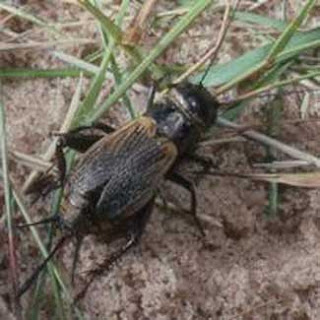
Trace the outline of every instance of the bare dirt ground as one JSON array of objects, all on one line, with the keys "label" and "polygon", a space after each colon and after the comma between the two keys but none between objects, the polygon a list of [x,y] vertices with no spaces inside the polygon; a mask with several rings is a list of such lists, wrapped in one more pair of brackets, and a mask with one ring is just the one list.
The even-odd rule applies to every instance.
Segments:
[{"label": "bare dirt ground", "polygon": [[[280,207],[277,217],[266,218],[267,193],[268,185],[237,178],[201,177],[197,183],[198,211],[207,235],[202,239],[189,216],[155,208],[140,245],[128,254],[109,273],[99,276],[90,286],[84,298],[79,301],[78,305],[88,319],[129,320],[178,320],[241,319],[246,320],[273,319],[317,320],[320,315],[320,190],[280,186]],[[59,128],[66,112],[76,85],[76,79],[30,79],[26,80],[6,80],[2,82],[2,97],[7,117],[9,147],[28,154],[38,155],[45,151],[49,141],[49,133]],[[319,140],[320,124],[314,121],[307,124],[294,122],[300,115],[298,106],[292,98],[284,101],[284,114],[278,139],[314,154],[320,154]],[[202,152],[212,157],[221,169],[238,172],[251,170],[250,164],[263,158],[262,150],[256,143],[244,141],[202,148]],[[86,279],[86,272],[100,263],[110,250],[110,246],[92,236],[86,239],[81,252],[74,291],[78,292]],[[59,65],[45,50],[30,50],[5,53],[0,53],[0,66],[52,67]],[[189,34],[182,35],[180,42],[168,50],[162,59],[168,61],[196,61],[195,48],[186,52],[179,47],[193,34],[208,35],[213,39],[219,24],[218,18],[213,23],[206,14],[202,30],[201,23],[197,23]],[[0,238],[0,319],[13,319],[8,306],[8,264],[6,236],[2,223]],[[41,260],[28,232],[22,232],[17,242],[21,279],[25,279]],[[78,20],[84,13],[58,1],[53,11],[51,2],[31,1],[27,4],[39,15],[55,20],[72,19]],[[220,58],[225,60],[236,56],[247,49],[239,46],[239,41],[234,33],[227,40]],[[167,184],[166,193],[171,202],[186,207],[189,201],[187,195],[179,188]],[[15,187],[20,188],[30,169],[12,161],[10,168]],[[252,108],[238,121],[248,125],[261,123],[263,115],[257,108]],[[70,270],[73,248],[70,244],[61,253],[61,270]],[[49,289],[46,297],[47,301],[41,319],[56,319],[50,312],[52,298]],[[71,54],[81,55],[89,46],[75,47],[68,49]],[[88,38],[95,25],[79,26]],[[32,30],[30,24],[14,21],[23,31]],[[229,133],[219,129],[214,138],[226,137]],[[317,112],[309,113],[308,120],[319,119]],[[35,208],[35,216],[41,216],[42,203]],[[27,308],[31,301],[28,295],[23,300],[23,307]],[[271,6],[262,8],[265,12],[275,9]],[[121,117],[118,111],[113,110],[111,115]],[[199,50],[205,49],[205,44],[199,43]],[[41,32],[35,32],[34,37],[41,37]]]}]

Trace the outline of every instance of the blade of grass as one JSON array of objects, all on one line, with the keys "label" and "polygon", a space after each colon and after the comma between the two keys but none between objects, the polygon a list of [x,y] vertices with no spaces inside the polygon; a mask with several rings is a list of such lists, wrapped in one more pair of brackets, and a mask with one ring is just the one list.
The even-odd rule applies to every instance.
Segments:
[{"label": "blade of grass", "polygon": [[[257,65],[261,65],[268,55],[269,52],[272,47],[272,44],[268,44],[259,48],[252,50],[237,58],[229,62],[214,66],[211,67],[203,84],[205,86],[217,86],[226,84],[225,88],[223,87],[219,88],[219,93],[223,92],[235,84],[239,82],[244,78],[243,74],[251,74],[253,68],[257,69]],[[284,50],[276,59],[275,63],[280,63],[290,58],[294,58],[304,50],[307,50],[314,47],[320,46],[320,28],[315,29],[307,32],[299,33],[293,36]],[[192,82],[197,83],[201,80],[203,73],[201,73],[192,78]]]},{"label": "blade of grass", "polygon": [[315,4],[317,0],[309,0],[305,5],[298,15],[288,26],[281,35],[275,42],[272,47],[267,57],[267,60],[270,61],[276,58],[285,48],[290,40],[294,35],[300,27],[303,22],[306,18],[308,14]]},{"label": "blade of grass", "polygon": [[119,44],[121,43],[122,35],[122,31],[117,25],[113,23],[111,19],[102,13],[102,11],[100,10],[92,4],[87,0],[77,0],[78,3],[89,12],[106,28],[107,32],[111,35],[114,42]]},{"label": "blade of grass", "polygon": [[45,172],[46,171],[52,167],[52,164],[48,166],[48,162],[38,157],[20,152],[18,151],[9,151],[9,156],[16,161],[27,167],[31,168],[32,169],[36,169],[37,171],[41,171]]},{"label": "blade of grass", "polygon": [[22,319],[21,307],[17,298],[18,284],[18,270],[15,244],[14,233],[14,229],[12,219],[12,214],[11,197],[12,193],[9,179],[8,164],[8,156],[6,140],[6,135],[5,114],[3,105],[0,100],[0,135],[1,157],[4,188],[5,204],[6,220],[8,231],[8,242],[9,264],[10,264],[9,271],[9,278],[12,286],[11,297],[11,301],[14,313],[18,319]]},{"label": "blade of grass", "polygon": [[253,67],[247,71],[237,79],[235,79],[226,85],[220,88],[217,92],[217,94],[224,92],[232,87],[237,83],[245,79],[258,72],[262,72],[265,68],[266,69],[270,68],[270,64],[279,62],[284,59],[288,59],[292,53],[295,56],[299,54],[301,51],[315,47],[320,46],[320,41],[316,40],[310,43],[303,45],[299,48],[296,48],[284,54],[284,50],[287,46],[289,42],[293,37],[295,33],[315,3],[315,0],[309,0],[303,8],[300,13],[289,25],[283,32],[277,40],[275,41],[267,55],[259,64]]},{"label": "blade of grass", "polygon": [[[278,80],[277,79],[283,75],[283,74],[289,67],[293,63],[290,61],[285,64],[281,65],[276,65],[257,82],[255,84],[253,87],[253,90],[248,92],[248,96],[256,97],[259,86],[263,86],[268,87],[264,84],[273,83]],[[239,117],[239,116],[247,105],[247,99],[238,99],[238,96],[236,99],[230,102],[226,102],[225,104],[222,104],[221,108],[222,110],[225,106],[227,110],[223,110],[222,115],[225,118],[232,121]],[[231,106],[229,106],[230,104],[231,102]]]},{"label": "blade of grass", "polygon": [[[69,108],[67,114],[63,123],[60,129],[60,132],[64,132],[68,131],[70,127],[75,114],[76,114],[78,108],[81,95],[83,79],[82,75],[79,80]],[[26,180],[22,189],[24,193],[25,192],[26,192],[38,175],[38,171],[32,171]],[[47,150],[43,156],[43,160],[48,161],[52,158],[55,152],[55,147],[56,143],[55,139],[50,145]]]},{"label": "blade of grass", "polygon": [[301,167],[305,167],[311,165],[307,162],[302,160],[291,160],[289,161],[275,161],[267,163],[254,163],[251,165],[255,168],[278,169],[289,169]]},{"label": "blade of grass", "polygon": [[0,9],[2,9],[10,13],[15,16],[17,16],[47,29],[55,34],[61,35],[61,32],[57,29],[55,28],[54,23],[51,23],[35,16],[30,14],[19,8],[1,3],[0,4]]},{"label": "blade of grass", "polygon": [[[54,69],[50,70],[46,69],[40,69],[36,70],[30,69],[11,69],[4,68],[0,69],[0,78],[50,78],[63,77],[61,78],[70,77],[79,77],[80,75],[83,71],[76,69]],[[84,71],[84,75],[89,76],[91,76],[95,73]]]},{"label": "blade of grass", "polygon": [[279,185],[277,181],[273,181],[269,183],[268,194],[268,204],[265,208],[265,215],[266,217],[271,219],[276,217],[278,212],[279,204]]},{"label": "blade of grass", "polygon": [[[282,96],[280,91],[271,103],[269,103],[268,107],[264,109],[264,113],[266,120],[267,134],[272,138],[276,139],[279,135],[280,123],[282,115],[282,108],[283,102],[281,98]],[[277,182],[270,182],[268,189],[268,204],[265,211],[267,217],[272,218],[276,217],[277,215],[279,204],[279,187]],[[277,150],[269,146],[265,146],[266,154],[266,161],[270,162],[274,161],[277,157]],[[268,172],[275,173],[277,172],[273,169],[272,169]]]},{"label": "blade of grass", "polygon": [[[122,98],[124,104],[130,115],[131,119],[135,119],[137,115],[135,109],[130,100],[127,94],[125,93]],[[115,88],[121,84],[122,80],[122,79],[119,68],[118,67],[114,58],[114,56],[112,56],[111,61],[111,65],[113,72],[115,78],[116,84]]]},{"label": "blade of grass", "polygon": [[110,62],[111,56],[111,50],[104,55],[104,56],[101,64],[99,73],[95,75],[94,79],[92,81],[88,92],[84,100],[79,108],[77,113],[74,118],[72,123],[71,128],[78,126],[82,118],[85,118],[90,111],[94,107],[99,96],[99,94],[102,88],[105,78],[105,74]]},{"label": "blade of grass", "polygon": [[217,124],[226,127],[230,128],[237,131],[240,135],[245,137],[251,140],[257,141],[264,145],[270,146],[278,150],[283,153],[288,155],[295,159],[307,161],[309,163],[317,167],[320,167],[320,159],[306,152],[301,151],[293,147],[287,145],[277,140],[271,138],[261,133],[259,133],[253,130],[249,130],[245,127],[234,123],[227,120],[221,117],[218,117]]},{"label": "blade of grass", "polygon": [[320,41],[318,38],[317,40],[311,41],[307,43],[302,44],[293,48],[286,50],[285,50],[280,54],[276,57],[275,62],[277,63],[281,63],[286,60],[288,59],[297,57],[298,55],[304,51],[305,51],[317,48],[320,46]]},{"label": "blade of grass", "polygon": [[254,180],[265,181],[273,183],[279,183],[297,187],[316,188],[320,188],[320,172],[316,171],[317,172],[299,173],[282,173],[260,174],[247,174],[243,176]]},{"label": "blade of grass", "polygon": [[[56,57],[57,58],[62,61],[72,65],[75,66],[81,70],[88,72],[91,74],[95,75],[99,73],[99,67],[91,63],[89,63],[83,60],[66,53],[58,51],[51,51],[52,56]],[[111,77],[109,73],[106,74],[110,77]]]},{"label": "blade of grass", "polygon": [[[225,13],[224,11],[223,19],[217,39],[215,42],[214,46],[210,49],[200,58],[198,62],[194,64],[185,72],[176,79],[174,80],[173,84],[177,84],[183,81],[196,71],[197,71],[208,59],[212,65],[214,61],[226,35],[229,25],[230,27],[231,21],[230,16],[231,8],[230,1],[226,0],[226,4]],[[208,70],[204,73],[203,77],[200,82],[201,83],[206,76],[206,72],[210,69],[206,69]]]},{"label": "blade of grass", "polygon": [[254,13],[250,12],[240,11],[236,11],[234,15],[235,20],[242,21],[240,22],[245,22],[267,27],[277,29],[278,31],[282,31],[286,28],[288,24],[286,22],[273,18]]},{"label": "blade of grass", "polygon": [[[73,65],[84,71],[84,74],[89,73],[87,74],[94,75],[95,75],[99,73],[99,67],[91,63],[82,60],[78,58],[68,54],[62,52],[52,51],[52,55],[65,62]],[[133,85],[136,87],[137,90],[147,89],[142,85],[137,83]],[[111,72],[107,72],[105,76],[105,79],[110,79],[112,78],[112,74]],[[1,72],[0,70],[0,74],[1,76]]]},{"label": "blade of grass", "polygon": [[[320,173],[319,171],[304,173],[277,173],[273,174],[257,173],[239,173],[226,171],[216,170],[211,170],[205,173],[207,175],[237,178],[249,179],[257,181],[274,182],[288,185],[297,187],[314,188],[320,188]],[[197,171],[190,171],[190,173],[197,173]]]},{"label": "blade of grass", "polygon": [[74,38],[66,40],[61,40],[42,42],[35,42],[35,41],[24,43],[0,43],[0,52],[3,51],[17,50],[34,49],[44,49],[56,46],[67,46],[67,47],[75,45],[93,44],[97,43],[94,40],[90,39],[85,39],[81,38],[77,39]]},{"label": "blade of grass", "polygon": [[271,90],[276,88],[280,88],[287,85],[301,82],[302,80],[315,78],[320,76],[320,70],[316,71],[308,73],[308,74],[289,79],[281,81],[279,81],[273,84],[267,85],[251,92],[241,95],[236,98],[236,101],[240,101],[245,100],[258,95],[262,93],[267,92]]},{"label": "blade of grass", "polygon": [[[112,54],[111,59],[111,65],[112,73],[113,73],[116,85],[115,88],[121,84],[122,80],[121,73],[116,61],[114,54]],[[129,6],[130,0],[126,0],[122,2],[119,13],[116,18],[115,23],[116,25],[120,27],[124,16]],[[133,120],[136,116],[136,113],[127,94],[125,93],[122,99],[124,104]],[[108,46],[108,39],[110,39],[110,35],[107,35],[105,29],[101,26],[100,25],[100,30],[103,43],[105,50],[107,50]]]}]

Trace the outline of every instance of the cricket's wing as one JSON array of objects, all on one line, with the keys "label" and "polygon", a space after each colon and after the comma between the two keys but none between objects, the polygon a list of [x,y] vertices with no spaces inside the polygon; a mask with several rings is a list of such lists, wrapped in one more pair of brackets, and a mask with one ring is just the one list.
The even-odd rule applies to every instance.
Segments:
[{"label": "cricket's wing", "polygon": [[152,118],[144,117],[132,122],[96,143],[85,153],[75,169],[73,175],[69,180],[70,188],[70,200],[75,204],[81,197],[96,202],[96,207],[95,214],[102,217],[107,216],[111,219],[115,219],[121,216],[134,213],[142,207],[153,195],[159,183],[169,169],[176,158],[177,152],[175,145],[171,142],[167,140],[155,137],[156,127]]},{"label": "cricket's wing", "polygon": [[118,163],[111,178],[105,186],[97,203],[95,212],[99,217],[107,216],[110,220],[122,219],[134,214],[138,211],[148,202],[154,197],[156,191],[163,179],[175,160],[177,155],[177,151],[175,146],[171,141],[160,139],[150,138],[136,145],[136,148],[129,153],[124,152],[124,158],[118,159]]}]

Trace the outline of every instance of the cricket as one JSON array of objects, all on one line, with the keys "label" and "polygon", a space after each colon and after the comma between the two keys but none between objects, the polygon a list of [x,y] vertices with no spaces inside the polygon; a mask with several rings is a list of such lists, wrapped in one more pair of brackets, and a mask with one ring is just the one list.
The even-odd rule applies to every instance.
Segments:
[{"label": "cricket", "polygon": [[241,1],[237,0],[157,1],[100,1],[82,0],[43,2],[35,0],[0,3],[0,208],[0,319],[131,319],[317,319],[320,312],[317,299],[319,267],[319,166],[319,52],[320,26],[317,1]]}]

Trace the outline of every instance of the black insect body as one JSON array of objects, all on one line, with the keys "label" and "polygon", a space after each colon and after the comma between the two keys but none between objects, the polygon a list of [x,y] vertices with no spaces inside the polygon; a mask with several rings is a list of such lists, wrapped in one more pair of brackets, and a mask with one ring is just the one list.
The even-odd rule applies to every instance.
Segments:
[{"label": "black insect body", "polygon": [[[137,241],[141,234],[147,219],[152,209],[153,200],[160,184],[163,179],[168,179],[183,185],[192,192],[190,183],[175,172],[175,168],[181,158],[192,151],[204,132],[215,120],[218,103],[210,93],[202,86],[186,83],[172,90],[171,96],[162,102],[153,104],[141,118],[131,122],[120,129],[104,136],[90,146],[74,169],[73,173],[66,181],[66,207],[63,219],[69,228],[78,232],[86,231],[88,221],[98,222],[100,220],[107,220],[114,224],[119,223],[130,218],[133,227],[128,230],[133,244]],[[70,137],[74,137],[74,133],[68,133],[62,137],[67,142]],[[77,139],[81,141],[81,127],[77,132]]]},{"label": "black insect body", "polygon": [[[181,185],[191,193],[191,211],[195,216],[196,210],[196,198],[193,184],[176,171],[177,166],[181,160],[191,154],[207,128],[214,124],[219,103],[202,85],[185,83],[173,89],[170,96],[165,100],[151,105],[143,116],[110,133],[110,128],[100,124],[95,126],[102,134],[89,136],[84,133],[89,127],[78,128],[68,133],[61,135],[61,142],[57,154],[62,154],[62,147],[68,146],[84,152],[70,176],[65,178],[62,169],[62,177],[65,187],[65,202],[63,206],[62,220],[67,229],[80,240],[87,231],[90,224],[98,224],[102,221],[110,223],[111,229],[119,226],[127,232],[128,240],[124,247],[111,258],[110,262],[114,262],[139,241],[147,221],[152,211],[154,200],[161,182],[166,179]],[[64,159],[59,156],[60,168],[65,168]]]}]

